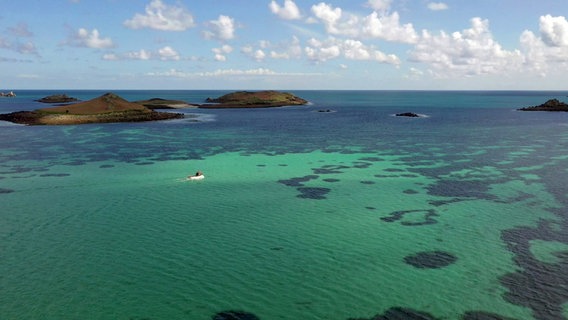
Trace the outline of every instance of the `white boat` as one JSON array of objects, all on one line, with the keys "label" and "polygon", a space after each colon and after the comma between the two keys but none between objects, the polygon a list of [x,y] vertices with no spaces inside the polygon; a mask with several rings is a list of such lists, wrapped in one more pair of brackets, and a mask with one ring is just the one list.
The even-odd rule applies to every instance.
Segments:
[{"label": "white boat", "polygon": [[188,176],[187,179],[188,180],[201,180],[205,178],[206,177],[203,174],[201,175]]}]

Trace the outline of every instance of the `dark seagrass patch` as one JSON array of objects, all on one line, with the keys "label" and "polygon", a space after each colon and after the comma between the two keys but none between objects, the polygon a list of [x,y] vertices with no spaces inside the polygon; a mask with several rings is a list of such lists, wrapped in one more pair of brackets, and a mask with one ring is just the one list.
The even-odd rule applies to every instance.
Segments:
[{"label": "dark seagrass patch", "polygon": [[457,261],[457,257],[447,252],[441,251],[429,251],[425,252],[421,252],[411,255],[404,257],[405,264],[406,263],[420,269],[433,269],[442,268],[452,264]]}]

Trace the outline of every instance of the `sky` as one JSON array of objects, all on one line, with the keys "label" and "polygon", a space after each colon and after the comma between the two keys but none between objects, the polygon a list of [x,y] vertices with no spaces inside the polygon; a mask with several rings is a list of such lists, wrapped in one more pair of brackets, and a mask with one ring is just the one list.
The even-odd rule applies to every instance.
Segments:
[{"label": "sky", "polygon": [[0,0],[0,89],[5,90],[28,89],[237,89],[342,90],[568,90],[568,0],[328,0],[324,2],[317,0],[69,0]]}]

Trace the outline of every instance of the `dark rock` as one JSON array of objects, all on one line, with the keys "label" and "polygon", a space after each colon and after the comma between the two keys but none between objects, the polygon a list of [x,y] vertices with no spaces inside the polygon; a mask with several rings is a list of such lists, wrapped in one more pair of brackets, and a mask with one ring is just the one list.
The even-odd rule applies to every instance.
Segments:
[{"label": "dark rock", "polygon": [[550,99],[543,104],[535,106],[526,107],[518,109],[518,110],[523,111],[549,111],[564,112],[568,112],[568,104],[567,104],[556,99]]},{"label": "dark rock", "polygon": [[406,112],[404,113],[399,113],[395,115],[398,117],[421,117],[418,114],[410,112]]}]

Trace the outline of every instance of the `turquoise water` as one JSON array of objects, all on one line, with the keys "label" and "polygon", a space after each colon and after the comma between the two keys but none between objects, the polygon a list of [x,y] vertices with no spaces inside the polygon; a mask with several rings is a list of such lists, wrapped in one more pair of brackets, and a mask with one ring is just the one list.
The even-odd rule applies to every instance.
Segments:
[{"label": "turquoise water", "polygon": [[[0,123],[0,205],[0,319],[367,319],[397,314],[403,319],[545,319],[568,318],[568,221],[567,214],[568,114],[518,112],[513,109],[567,96],[565,92],[368,92],[300,91],[296,94],[311,100],[310,106],[257,110],[182,110],[193,117],[166,122],[49,127],[31,127]],[[132,100],[159,97],[199,102],[222,91],[118,91],[119,95]],[[25,91],[12,100],[0,99],[0,112],[38,108],[35,100],[51,92]],[[410,111],[428,115],[418,119],[392,117],[394,113]],[[89,100],[103,92],[71,91],[70,95]],[[205,181],[187,181],[184,177],[198,170],[205,172]],[[228,317],[226,311],[240,311],[232,318]],[[319,113],[318,109],[333,109],[333,113]]]}]

